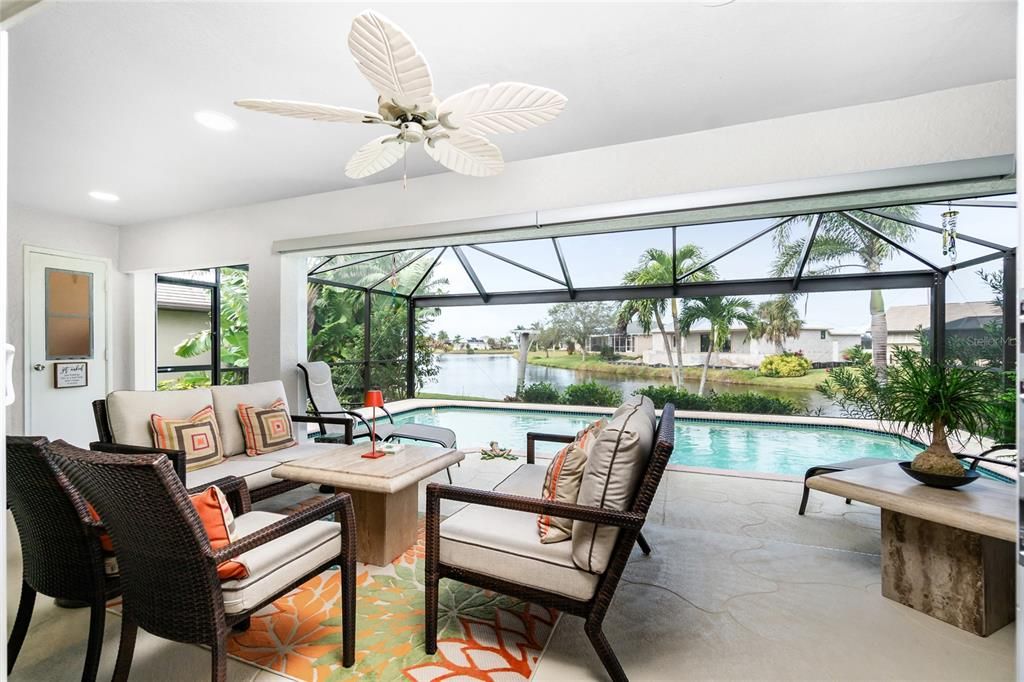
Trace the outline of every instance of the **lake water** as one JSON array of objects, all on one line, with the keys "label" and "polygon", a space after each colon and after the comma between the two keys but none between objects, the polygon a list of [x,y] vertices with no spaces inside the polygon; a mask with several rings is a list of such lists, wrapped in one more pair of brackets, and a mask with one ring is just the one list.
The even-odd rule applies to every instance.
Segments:
[{"label": "lake water", "polygon": [[[515,393],[517,362],[515,356],[500,354],[443,354],[438,356],[439,374],[423,388],[423,392],[501,399]],[[668,384],[670,381],[655,379],[630,379],[598,373],[546,367],[528,364],[526,374],[526,384],[547,382],[562,390],[569,385],[592,380],[618,389],[627,397],[636,389],[655,384]],[[760,393],[789,399],[811,411],[820,409],[825,416],[841,416],[837,408],[814,390],[775,389],[736,384],[708,383],[709,388],[722,393],[755,390]],[[698,380],[685,380],[684,387],[695,394],[699,385]]]}]

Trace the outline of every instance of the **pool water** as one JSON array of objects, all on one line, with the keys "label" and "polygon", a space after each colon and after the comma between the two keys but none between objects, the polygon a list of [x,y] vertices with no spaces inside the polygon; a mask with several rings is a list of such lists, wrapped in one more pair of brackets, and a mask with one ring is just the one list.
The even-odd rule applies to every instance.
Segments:
[{"label": "pool water", "polygon": [[[670,464],[763,473],[802,475],[812,465],[865,457],[907,460],[922,447],[907,440],[885,434],[846,428],[782,425],[733,421],[709,421],[676,419],[675,445]],[[572,434],[601,416],[552,412],[452,407],[415,409],[395,416],[395,423],[413,423],[443,426],[455,430],[460,448],[478,448],[496,439],[500,446],[522,451],[526,446],[526,433],[530,431],[559,434]],[[561,446],[553,443],[537,443],[537,453],[554,453]]]}]

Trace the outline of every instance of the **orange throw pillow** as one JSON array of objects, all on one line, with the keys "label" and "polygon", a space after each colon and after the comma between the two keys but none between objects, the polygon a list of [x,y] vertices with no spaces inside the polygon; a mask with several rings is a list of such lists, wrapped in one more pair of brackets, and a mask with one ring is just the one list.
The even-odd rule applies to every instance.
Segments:
[{"label": "orange throw pillow", "polygon": [[[212,549],[217,550],[233,542],[237,537],[235,529],[234,518],[226,497],[219,487],[211,486],[201,493],[189,496],[207,533]],[[242,579],[249,576],[248,568],[245,564],[236,560],[229,560],[217,565],[218,577],[222,580]],[[104,532],[99,539],[105,558],[107,575],[118,575],[116,559],[113,555],[113,547],[109,534]],[[87,502],[88,511],[96,521],[102,522],[94,507]]]},{"label": "orange throw pillow", "polygon": [[252,456],[273,452],[298,445],[292,431],[291,418],[287,411],[285,402],[279,398],[268,407],[262,408],[240,403],[237,407],[246,445],[246,454]]},{"label": "orange throw pillow", "polygon": [[[212,549],[217,550],[233,542],[237,537],[233,514],[222,491],[216,486],[211,486],[201,493],[189,496],[207,533]],[[217,570],[220,580],[230,580],[248,577],[249,573],[247,566],[236,560],[228,560],[218,565]]]}]

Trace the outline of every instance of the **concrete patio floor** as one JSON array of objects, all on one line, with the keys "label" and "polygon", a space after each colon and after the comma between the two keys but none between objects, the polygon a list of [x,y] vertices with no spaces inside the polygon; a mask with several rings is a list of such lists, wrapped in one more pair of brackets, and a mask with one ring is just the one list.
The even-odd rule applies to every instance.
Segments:
[{"label": "concrete patio floor", "polygon": [[[1013,679],[1014,624],[986,638],[975,637],[880,596],[878,509],[812,491],[806,517],[797,516],[801,483],[670,471],[666,474],[644,530],[655,550],[649,558],[635,551],[609,612],[604,629],[631,680],[704,679],[951,679]],[[86,611],[58,609],[49,598],[39,598],[28,637],[11,680],[79,680],[89,619]],[[140,632],[131,679],[141,680],[206,680],[209,675],[209,654],[199,647],[169,642]],[[607,679],[584,634],[581,620],[567,615],[559,622],[535,676],[535,680]],[[455,484],[488,489],[519,465],[516,461],[482,461],[474,454],[452,472]],[[8,621],[14,621],[21,566],[14,525],[8,513]],[[98,679],[110,679],[120,624],[116,616],[109,616]],[[238,681],[286,679],[229,658],[229,679]],[[304,488],[261,504],[259,508],[278,509],[315,494],[314,488]],[[447,482],[443,471],[431,480]]]}]

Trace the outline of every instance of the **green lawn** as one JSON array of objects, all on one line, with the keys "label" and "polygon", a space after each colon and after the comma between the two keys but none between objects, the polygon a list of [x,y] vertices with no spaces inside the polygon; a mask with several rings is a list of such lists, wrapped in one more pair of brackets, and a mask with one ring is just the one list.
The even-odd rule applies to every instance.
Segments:
[{"label": "green lawn", "polygon": [[[630,365],[610,363],[602,360],[595,354],[589,354],[585,362],[579,353],[570,355],[563,351],[552,351],[549,358],[542,352],[530,353],[528,361],[534,365],[591,372],[633,379],[661,379],[667,381],[671,378],[670,370],[666,367],[649,367],[641,365]],[[756,370],[746,369],[709,369],[708,382],[739,384],[778,388],[813,389],[826,378],[826,370],[812,370],[803,377],[778,378],[758,376]],[[683,367],[684,377],[688,379],[699,380],[702,367]]]}]

